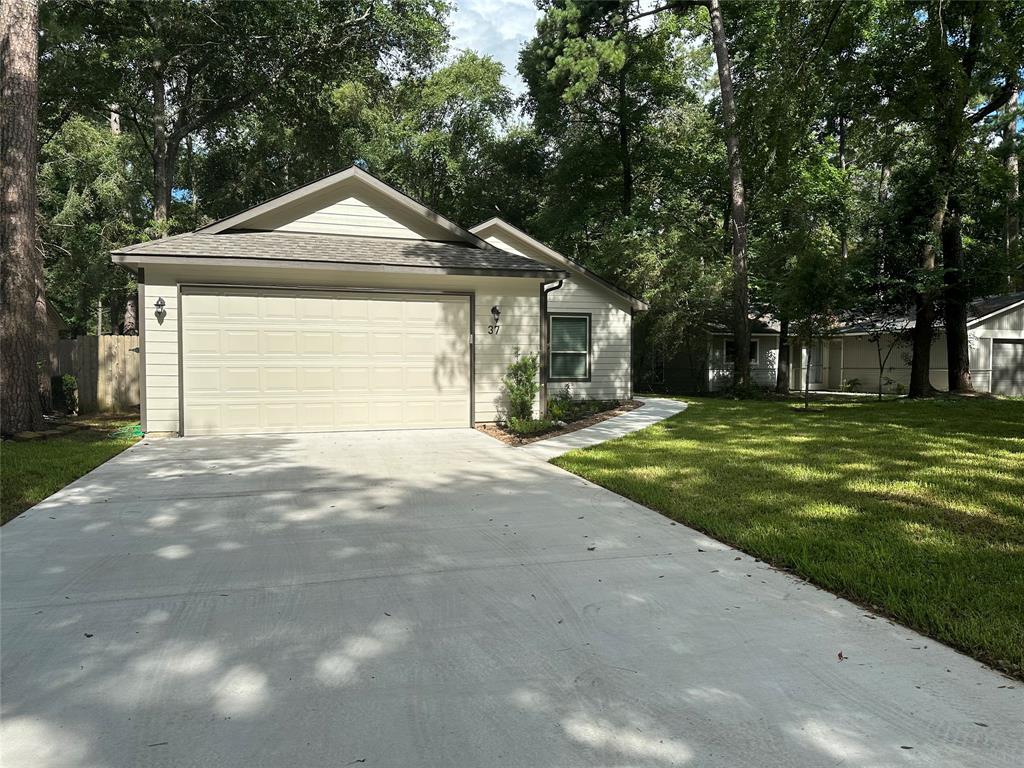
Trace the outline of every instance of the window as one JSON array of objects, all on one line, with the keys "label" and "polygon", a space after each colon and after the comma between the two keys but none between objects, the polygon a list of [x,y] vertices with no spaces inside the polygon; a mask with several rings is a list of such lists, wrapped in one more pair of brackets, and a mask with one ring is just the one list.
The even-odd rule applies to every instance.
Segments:
[{"label": "window", "polygon": [[549,381],[573,381],[588,380],[590,376],[590,315],[552,315],[549,319],[549,338],[550,350]]},{"label": "window", "polygon": [[[735,341],[727,339],[725,342],[725,362],[729,364],[735,363],[736,355]],[[752,365],[757,365],[758,361],[758,341],[755,339],[750,342],[749,360]]]}]

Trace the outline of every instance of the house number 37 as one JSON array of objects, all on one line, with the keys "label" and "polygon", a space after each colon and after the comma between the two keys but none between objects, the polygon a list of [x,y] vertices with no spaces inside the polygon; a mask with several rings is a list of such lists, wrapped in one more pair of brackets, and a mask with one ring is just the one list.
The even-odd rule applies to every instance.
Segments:
[{"label": "house number 37", "polygon": [[495,305],[491,309],[492,324],[488,325],[488,335],[498,335],[500,328],[499,322],[500,320],[501,311],[499,306]]},{"label": "house number 37", "polygon": [[497,324],[493,324],[488,326],[488,335],[498,335],[501,326]]}]

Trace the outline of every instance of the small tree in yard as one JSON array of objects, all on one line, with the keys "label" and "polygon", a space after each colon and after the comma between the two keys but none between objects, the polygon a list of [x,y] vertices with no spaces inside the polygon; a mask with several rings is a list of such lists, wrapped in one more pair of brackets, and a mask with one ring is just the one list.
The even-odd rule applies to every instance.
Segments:
[{"label": "small tree in yard", "polygon": [[533,405],[539,391],[538,373],[539,369],[537,354],[520,355],[520,350],[516,347],[515,354],[516,360],[509,365],[503,381],[508,401],[507,416],[508,420],[517,419],[528,420],[532,419]]}]

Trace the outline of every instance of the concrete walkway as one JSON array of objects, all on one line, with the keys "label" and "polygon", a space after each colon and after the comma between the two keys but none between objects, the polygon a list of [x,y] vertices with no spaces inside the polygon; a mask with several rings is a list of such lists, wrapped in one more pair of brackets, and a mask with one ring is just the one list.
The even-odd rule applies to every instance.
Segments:
[{"label": "concrete walkway", "polygon": [[0,762],[5,768],[228,767],[566,768],[604,766],[719,768],[887,768],[1016,768],[1024,751],[1024,687],[937,643],[833,596],[475,430],[460,430],[146,440],[2,528],[2,712]]},{"label": "concrete walkway", "polygon": [[548,439],[539,441],[515,449],[523,453],[545,461],[572,450],[598,444],[645,428],[685,410],[687,406],[684,402],[665,398],[647,397],[642,399],[644,403],[641,407],[586,428]]}]

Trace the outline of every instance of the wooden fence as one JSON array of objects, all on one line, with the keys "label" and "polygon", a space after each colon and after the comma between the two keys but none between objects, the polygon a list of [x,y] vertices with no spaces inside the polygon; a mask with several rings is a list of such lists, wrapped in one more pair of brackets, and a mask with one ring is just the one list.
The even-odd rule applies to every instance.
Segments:
[{"label": "wooden fence", "polygon": [[101,411],[105,412],[126,411],[138,408],[140,401],[140,340],[138,336],[103,335],[61,340],[57,342],[57,375],[71,374],[76,377],[78,385],[79,411],[84,412]]}]

